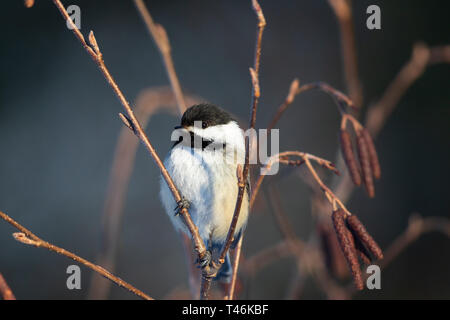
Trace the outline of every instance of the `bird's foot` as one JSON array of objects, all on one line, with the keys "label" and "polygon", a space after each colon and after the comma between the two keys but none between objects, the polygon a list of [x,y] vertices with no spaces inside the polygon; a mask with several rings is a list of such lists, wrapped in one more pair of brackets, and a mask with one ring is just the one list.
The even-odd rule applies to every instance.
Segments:
[{"label": "bird's foot", "polygon": [[179,215],[182,211],[184,209],[189,209],[190,207],[190,202],[183,196],[180,201],[177,202],[177,205],[174,210],[175,210],[175,216]]},{"label": "bird's foot", "polygon": [[202,258],[198,258],[196,261],[196,262],[199,266],[199,268],[203,268],[202,269],[210,265],[212,261],[212,255],[210,251],[208,250],[206,250],[205,253]]}]

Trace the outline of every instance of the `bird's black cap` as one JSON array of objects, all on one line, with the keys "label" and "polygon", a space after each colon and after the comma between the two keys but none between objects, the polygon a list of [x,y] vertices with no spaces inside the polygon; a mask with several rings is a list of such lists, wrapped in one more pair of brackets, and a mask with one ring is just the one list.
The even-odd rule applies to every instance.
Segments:
[{"label": "bird's black cap", "polygon": [[233,120],[231,116],[227,112],[220,108],[211,104],[203,103],[201,104],[193,105],[185,111],[182,117],[181,122],[181,126],[186,127],[193,126],[195,121],[202,121],[202,127],[204,128],[217,125],[226,124]]}]

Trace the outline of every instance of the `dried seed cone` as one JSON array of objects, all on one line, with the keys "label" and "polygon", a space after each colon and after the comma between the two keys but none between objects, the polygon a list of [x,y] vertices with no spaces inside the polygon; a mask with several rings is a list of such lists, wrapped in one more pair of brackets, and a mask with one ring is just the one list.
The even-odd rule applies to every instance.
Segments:
[{"label": "dried seed cone", "polygon": [[366,248],[361,242],[357,236],[352,232],[351,231],[354,240],[355,242],[355,247],[358,255],[361,261],[366,265],[370,265],[372,261],[371,256],[367,249]]},{"label": "dried seed cone", "polygon": [[350,231],[347,229],[345,221],[345,213],[341,208],[333,212],[332,217],[333,224],[338,238],[340,246],[350,268],[352,273],[355,285],[358,290],[362,290],[364,288],[362,276],[358,259],[354,241],[353,237]]},{"label": "dried seed cone", "polygon": [[374,178],[378,180],[381,176],[381,170],[378,157],[373,140],[370,134],[367,129],[366,130],[365,128],[361,130],[361,133],[366,143],[367,149],[368,150],[370,163]]},{"label": "dried seed cone", "polygon": [[340,143],[343,156],[349,171],[351,177],[353,182],[356,186],[360,186],[361,182],[361,177],[355,156],[353,150],[350,134],[346,130],[340,129]]},{"label": "dried seed cone", "polygon": [[369,265],[371,264],[371,259],[363,252],[359,250],[357,250],[357,252],[361,260],[364,264],[368,266]]},{"label": "dried seed cone", "polygon": [[375,241],[370,235],[367,231],[364,226],[356,216],[354,215],[347,218],[347,223],[349,227],[358,239],[373,255],[377,259],[383,259],[383,253],[381,249]]},{"label": "dried seed cone", "polygon": [[346,261],[339,244],[336,234],[331,226],[325,223],[318,223],[318,233],[320,237],[321,241],[321,246],[325,260],[326,265],[330,273],[340,280],[348,277],[349,273]]},{"label": "dried seed cone", "polygon": [[368,194],[371,199],[375,196],[375,191],[372,173],[368,149],[365,140],[361,131],[357,131],[357,148],[363,176],[364,183]]}]

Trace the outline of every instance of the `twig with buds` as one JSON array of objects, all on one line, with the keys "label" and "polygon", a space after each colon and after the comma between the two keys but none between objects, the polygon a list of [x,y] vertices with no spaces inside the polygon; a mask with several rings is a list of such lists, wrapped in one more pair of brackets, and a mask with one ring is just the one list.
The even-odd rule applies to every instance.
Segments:
[{"label": "twig with buds", "polygon": [[[341,121],[341,127],[340,136],[341,146],[345,161],[355,186],[359,186],[362,180],[370,198],[375,197],[375,192],[373,178],[379,179],[381,174],[380,166],[375,148],[370,134],[360,123],[355,117],[350,114],[348,109],[352,110],[356,110],[355,105],[349,97],[325,83],[321,82],[307,84],[299,86],[297,78],[292,83],[287,97],[283,103],[278,109],[268,126],[269,130],[274,127],[282,115],[293,101],[295,96],[300,93],[312,89],[319,89],[331,95],[337,103],[337,105],[342,116]],[[357,147],[363,180],[361,177],[360,170],[356,159],[353,152],[353,148],[350,135],[346,130],[347,121],[350,121],[357,136]]]},{"label": "twig with buds", "polygon": [[[251,199],[250,200],[250,206],[252,206],[255,200],[266,173],[270,171],[271,167],[277,162],[282,164],[298,166],[306,163],[306,165],[313,178],[318,184],[332,205],[341,207],[344,211],[348,212],[348,211],[338,198],[334,194],[323,182],[312,165],[311,161],[315,162],[338,175],[339,175],[339,171],[335,168],[334,164],[329,161],[310,154],[298,151],[286,151],[275,155],[270,158],[264,168],[262,173],[254,185]],[[292,160],[292,157],[299,157],[301,160]]]},{"label": "twig with buds", "polygon": [[43,240],[21,225],[5,213],[0,211],[0,218],[4,220],[20,231],[20,232],[13,233],[14,238],[18,241],[25,244],[34,246],[38,248],[41,247],[65,256],[82,264],[105,277],[121,287],[125,288],[136,295],[147,300],[154,300],[150,296],[114,275],[102,267],[94,264],[83,258],[69,251]]},{"label": "twig with buds", "polygon": [[324,82],[314,82],[305,84],[300,86],[300,83],[298,79],[294,79],[291,84],[288,94],[285,99],[283,103],[279,106],[275,114],[269,124],[267,129],[269,130],[273,129],[278,122],[281,117],[284,113],[291,105],[293,103],[296,96],[304,92],[315,89],[319,90],[326,93],[332,97],[337,103],[338,108],[341,114],[347,114],[348,110],[353,111],[358,110],[352,100],[340,91],[334,88],[328,84]]},{"label": "twig with buds", "polygon": [[[118,98],[125,110],[127,114],[120,114],[120,118],[124,123],[142,142],[159,168],[163,177],[172,193],[176,202],[180,203],[182,199],[180,194],[168,172],[142,128],[124,95],[111,75],[104,62],[102,54],[92,31],[90,32],[89,37],[90,46],[86,43],[82,34],[70,18],[65,8],[59,0],[52,0],[64,18],[70,25],[74,34],[97,65],[100,70]],[[206,247],[201,239],[197,228],[193,222],[187,208],[182,208],[180,213],[186,226],[191,234],[195,250],[201,260],[206,252]]]}]

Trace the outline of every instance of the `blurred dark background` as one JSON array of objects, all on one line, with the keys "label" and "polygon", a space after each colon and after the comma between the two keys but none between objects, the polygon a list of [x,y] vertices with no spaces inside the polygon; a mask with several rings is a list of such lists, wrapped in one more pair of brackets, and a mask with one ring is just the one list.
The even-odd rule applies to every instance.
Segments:
[{"label": "blurred dark background", "polygon": [[[95,260],[100,241],[100,219],[116,140],[123,125],[116,115],[123,109],[94,63],[67,28],[58,11],[50,1],[38,1],[32,9],[26,9],[21,1],[6,1],[0,12],[1,30],[0,75],[0,208],[44,239],[70,250],[90,260]],[[358,215],[384,249],[406,228],[410,213],[417,212],[424,216],[449,216],[448,179],[450,175],[450,66],[441,64],[428,68],[424,74],[407,92],[383,129],[376,143],[384,175],[377,185],[377,197],[370,201],[362,190],[357,190],[349,203],[350,210]],[[153,18],[165,27],[171,40],[175,65],[183,88],[225,108],[243,118],[248,118],[251,87],[248,71],[253,62],[256,19],[249,1],[146,1]],[[257,125],[263,128],[286,95],[290,82],[297,76],[303,83],[320,80],[345,91],[337,21],[326,0],[284,1],[260,0],[268,23],[263,40],[262,66],[260,75],[262,94]],[[156,298],[163,298],[176,287],[187,287],[185,260],[179,240],[163,211],[158,196],[158,170],[144,149],[140,147],[127,196],[116,274]],[[449,2],[445,0],[421,1],[373,1],[357,0],[353,5],[356,40],[366,105],[376,101],[410,55],[413,43],[420,40],[430,45],[450,44]],[[169,84],[158,50],[147,32],[131,1],[63,1],[66,6],[77,3],[81,9],[81,31],[85,35],[94,30],[108,67],[128,99],[132,102],[143,88]],[[450,240],[441,234],[433,233],[424,236],[401,253],[382,274],[382,290],[357,294],[356,299],[450,298]],[[85,299],[92,271],[82,267],[82,290],[66,290],[66,267],[74,262],[57,254],[19,244],[10,236],[14,229],[0,220],[0,270],[19,299]],[[280,151],[297,149],[330,159],[335,159],[339,116],[331,99],[321,92],[309,92],[299,96],[280,124]],[[310,211],[310,191],[297,179],[286,179],[279,186],[284,204],[300,237],[307,239],[313,227]],[[263,270],[253,282],[248,298],[282,299],[293,272],[293,260],[284,259]],[[247,256],[281,240],[269,211],[260,206],[261,211],[251,217],[243,250]],[[156,115],[151,121],[147,132],[162,158],[170,148],[170,131],[179,120],[167,115]],[[366,28],[366,7],[378,3],[382,13],[382,31],[371,31]],[[110,297],[114,299],[135,299],[126,291],[113,285]],[[308,283],[305,298],[324,298],[313,283]]]}]

